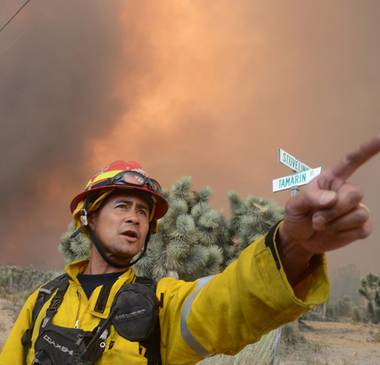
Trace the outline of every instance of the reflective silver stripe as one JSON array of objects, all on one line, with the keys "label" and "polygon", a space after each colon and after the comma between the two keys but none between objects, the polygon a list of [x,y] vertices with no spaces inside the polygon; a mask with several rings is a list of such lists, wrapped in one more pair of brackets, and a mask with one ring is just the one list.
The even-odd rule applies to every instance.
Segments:
[{"label": "reflective silver stripe", "polygon": [[199,355],[204,357],[210,355],[196,339],[192,335],[187,327],[186,322],[190,312],[191,306],[200,289],[204,287],[214,276],[214,275],[209,276],[198,279],[196,288],[192,294],[188,297],[184,304],[181,314],[181,333],[183,338],[188,345]]},{"label": "reflective silver stripe", "polygon": [[51,290],[44,288],[40,288],[40,292],[50,295],[52,292]]}]

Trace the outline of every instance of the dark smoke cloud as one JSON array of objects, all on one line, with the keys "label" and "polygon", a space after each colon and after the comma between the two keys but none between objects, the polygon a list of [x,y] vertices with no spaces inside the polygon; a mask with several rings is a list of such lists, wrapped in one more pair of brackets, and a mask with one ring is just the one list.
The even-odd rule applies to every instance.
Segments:
[{"label": "dark smoke cloud", "polygon": [[[47,0],[31,2],[0,35],[0,102],[1,124],[0,147],[0,185],[2,200],[0,215],[0,229],[3,261],[12,254],[12,261],[25,262],[31,259],[28,254],[43,246],[34,242],[42,239],[44,233],[51,239],[54,235],[49,232],[49,227],[64,229],[66,222],[59,225],[55,222],[62,214],[55,211],[62,208],[61,195],[68,201],[71,185],[82,185],[88,161],[85,147],[89,139],[105,135],[128,105],[128,100],[120,100],[115,89],[116,81],[120,67],[121,14],[125,2],[83,1],[52,2]],[[54,176],[64,178],[64,186],[60,180],[54,182],[61,185],[61,192],[49,206],[43,206],[49,183]],[[5,7],[8,16],[16,10],[19,2],[7,1]],[[140,66],[134,57],[126,60],[127,66],[138,70]],[[54,244],[47,252],[55,255],[56,248]],[[1,20],[6,18],[5,12],[1,12]],[[37,262],[46,262],[46,256]],[[25,258],[15,257],[21,253]],[[58,237],[55,230],[55,242]],[[57,264],[57,257],[52,260]]]},{"label": "dark smoke cloud", "polygon": [[[47,264],[32,253],[38,247],[49,252],[55,265],[60,262],[55,251],[55,243],[69,216],[64,214],[69,199],[96,169],[114,159],[132,159],[140,161],[167,186],[183,175],[192,175],[196,186],[209,185],[215,190],[214,204],[227,211],[225,193],[230,190],[270,197],[284,203],[288,193],[276,195],[271,192],[272,178],[289,174],[288,170],[277,163],[276,149],[281,147],[313,166],[329,166],[361,142],[380,131],[378,121],[380,88],[378,67],[380,56],[378,44],[380,3],[369,1],[251,1],[173,1],[154,2],[143,1],[115,2],[67,2],[63,4],[36,2],[13,27],[2,42],[6,46],[24,30],[29,30],[2,55],[0,48],[0,108],[9,137],[2,136],[3,163],[8,166],[1,175],[8,202],[18,203],[4,206],[1,216],[8,217],[8,223],[2,229],[9,241],[15,227],[35,227],[26,229],[34,248],[24,242],[29,238],[19,232],[13,242],[13,247],[21,247],[25,257],[21,260],[11,251],[9,242],[4,261]],[[330,255],[333,267],[355,262],[362,271],[378,269],[380,235],[377,226],[380,215],[377,187],[380,177],[378,156],[351,179],[364,190],[375,221],[375,231],[370,239]],[[40,181],[48,167],[54,173],[47,174],[48,194],[42,199],[45,191]],[[32,182],[28,191],[25,185],[25,178]],[[54,211],[49,206],[57,201]],[[19,214],[27,206],[26,214]]]},{"label": "dark smoke cloud", "polygon": [[[230,190],[267,196],[284,203],[288,193],[272,194],[271,179],[291,173],[277,163],[277,148],[282,147],[313,166],[329,166],[370,136],[379,133],[378,115],[380,110],[378,100],[380,89],[378,66],[380,59],[377,37],[379,26],[375,16],[380,6],[371,1],[303,2],[299,1],[275,2],[244,1],[232,3],[228,1],[209,2],[193,1],[179,3],[167,2],[154,9],[155,17],[147,17],[148,21],[141,21],[140,29],[157,47],[154,61],[155,69],[144,81],[154,89],[146,88],[143,99],[130,110],[111,136],[95,144],[93,152],[99,151],[96,161],[100,165],[119,156],[131,156],[142,161],[168,185],[181,175],[192,175],[197,186],[208,184],[214,188],[216,205],[227,211],[225,193]],[[378,225],[379,215],[379,201],[376,189],[379,179],[379,156],[361,169],[352,180],[365,190],[366,200],[374,214],[374,233],[371,238],[329,256],[334,267],[354,262],[363,270],[378,270],[377,258],[380,254]],[[130,133],[137,142],[112,144],[124,133]]]}]

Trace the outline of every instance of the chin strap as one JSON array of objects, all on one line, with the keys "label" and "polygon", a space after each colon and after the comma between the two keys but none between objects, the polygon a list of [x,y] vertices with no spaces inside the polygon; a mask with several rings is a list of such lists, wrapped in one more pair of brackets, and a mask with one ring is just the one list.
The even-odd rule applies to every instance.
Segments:
[{"label": "chin strap", "polygon": [[103,243],[101,241],[90,226],[88,221],[87,212],[87,208],[89,204],[89,199],[85,199],[83,208],[81,211],[80,222],[81,220],[81,227],[87,230],[90,239],[105,262],[114,267],[119,268],[127,268],[133,265],[139,261],[145,254],[147,250],[148,244],[151,234],[151,230],[155,228],[150,226],[147,236],[145,240],[143,249],[140,254],[136,259],[131,261],[128,263],[124,264],[116,262],[109,257],[109,251],[106,250]]},{"label": "chin strap", "polygon": [[89,236],[91,240],[95,246],[97,250],[104,260],[105,261],[110,265],[117,268],[127,268],[133,265],[139,261],[144,255],[147,249],[148,243],[150,236],[150,231],[149,231],[145,241],[143,249],[138,257],[134,260],[124,264],[120,263],[117,262],[111,259],[108,255],[109,251],[107,251],[102,243],[90,226],[88,225],[86,228],[89,234]]}]

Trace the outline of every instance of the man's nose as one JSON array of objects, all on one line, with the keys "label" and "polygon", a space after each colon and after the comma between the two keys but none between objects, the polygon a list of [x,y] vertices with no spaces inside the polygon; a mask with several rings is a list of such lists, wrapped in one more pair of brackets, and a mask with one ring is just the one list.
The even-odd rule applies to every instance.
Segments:
[{"label": "man's nose", "polygon": [[125,221],[128,223],[137,225],[139,224],[139,220],[137,215],[136,212],[132,211],[131,212],[130,211],[126,217],[125,216]]}]

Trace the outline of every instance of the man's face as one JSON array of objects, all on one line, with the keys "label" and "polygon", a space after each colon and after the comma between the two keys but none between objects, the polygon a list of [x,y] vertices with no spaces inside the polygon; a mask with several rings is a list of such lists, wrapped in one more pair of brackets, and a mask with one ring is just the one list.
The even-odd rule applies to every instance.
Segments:
[{"label": "man's face", "polygon": [[94,215],[90,217],[90,224],[93,230],[109,253],[110,257],[118,262],[128,262],[138,253],[142,250],[146,238],[149,230],[149,207],[147,202],[139,195],[129,192],[117,192],[109,196],[103,205]]}]

